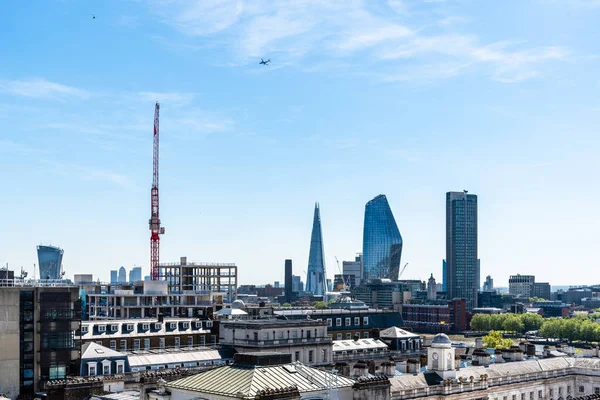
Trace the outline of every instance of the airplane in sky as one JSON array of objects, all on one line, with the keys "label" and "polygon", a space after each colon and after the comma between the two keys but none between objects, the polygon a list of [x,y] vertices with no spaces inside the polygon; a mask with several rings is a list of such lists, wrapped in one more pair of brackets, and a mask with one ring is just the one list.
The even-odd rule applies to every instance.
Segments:
[{"label": "airplane in sky", "polygon": [[261,58],[261,62],[258,64],[267,65],[269,65],[267,64],[271,62],[271,60],[270,59],[266,60],[266,61]]}]

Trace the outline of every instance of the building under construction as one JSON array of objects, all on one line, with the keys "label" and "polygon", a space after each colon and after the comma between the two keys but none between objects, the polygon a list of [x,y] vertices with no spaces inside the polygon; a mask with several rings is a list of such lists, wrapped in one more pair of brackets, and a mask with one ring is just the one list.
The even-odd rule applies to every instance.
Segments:
[{"label": "building under construction", "polygon": [[[179,263],[164,263],[159,265],[159,280],[167,281],[169,292],[192,296],[199,295],[209,295],[222,294],[224,302],[231,303],[237,298],[237,266],[232,263],[204,263],[188,262],[186,257],[181,257]],[[185,297],[181,300],[186,301]]]}]

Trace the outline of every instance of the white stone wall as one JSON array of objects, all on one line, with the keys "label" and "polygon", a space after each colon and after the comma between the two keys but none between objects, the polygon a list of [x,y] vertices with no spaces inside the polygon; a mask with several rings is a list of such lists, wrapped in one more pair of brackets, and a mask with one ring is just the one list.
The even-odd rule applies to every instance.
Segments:
[{"label": "white stone wall", "polygon": [[18,289],[0,288],[0,392],[12,399],[16,398],[19,392],[20,382],[19,374],[20,372],[20,336],[19,331],[20,309],[19,310],[20,297]]}]

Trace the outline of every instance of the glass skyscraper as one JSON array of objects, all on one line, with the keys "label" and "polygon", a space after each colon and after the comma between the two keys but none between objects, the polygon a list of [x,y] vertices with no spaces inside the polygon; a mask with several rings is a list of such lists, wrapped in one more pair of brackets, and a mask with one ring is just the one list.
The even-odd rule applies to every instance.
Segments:
[{"label": "glass skyscraper", "polygon": [[386,196],[382,194],[369,201],[365,207],[365,211],[363,237],[363,274],[362,281],[366,283],[366,281],[376,279],[386,279],[397,280],[399,272],[403,241],[388,202]]},{"label": "glass skyscraper", "polygon": [[477,307],[477,293],[479,288],[480,278],[478,254],[478,227],[477,196],[465,191],[461,192],[446,192],[446,288],[448,299],[462,298],[466,300],[467,312]]},{"label": "glass skyscraper", "polygon": [[310,246],[308,267],[307,271],[306,290],[311,292],[316,295],[324,295],[326,290],[326,279],[323,242],[321,224],[319,203],[316,203],[315,206],[313,223]]},{"label": "glass skyscraper", "polygon": [[62,261],[64,250],[57,247],[39,245],[41,246],[37,246],[37,250],[39,270],[39,277],[44,280],[49,279],[62,279]]}]

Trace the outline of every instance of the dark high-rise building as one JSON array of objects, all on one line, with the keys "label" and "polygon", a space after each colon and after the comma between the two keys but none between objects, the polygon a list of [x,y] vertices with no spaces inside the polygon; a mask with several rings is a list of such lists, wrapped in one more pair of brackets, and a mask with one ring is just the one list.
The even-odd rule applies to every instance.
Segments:
[{"label": "dark high-rise building", "polygon": [[40,278],[44,280],[51,279],[62,279],[62,261],[64,250],[57,247],[39,245],[41,246],[37,246],[37,250]]},{"label": "dark high-rise building", "polygon": [[364,282],[375,279],[386,279],[397,280],[398,278],[402,248],[402,238],[385,195],[379,195],[368,202],[365,207],[365,211],[363,237],[363,272],[362,281]]},{"label": "dark high-rise building", "polygon": [[308,266],[307,273],[306,290],[318,295],[324,295],[327,289],[326,286],[326,279],[323,242],[321,225],[320,210],[319,205],[317,202],[315,205],[313,225],[311,237]]},{"label": "dark high-rise building", "polygon": [[293,277],[292,270],[292,260],[290,259],[286,259],[285,262],[285,302],[291,303],[292,299],[293,286],[292,275]]},{"label": "dark high-rise building", "polygon": [[457,298],[465,299],[467,311],[477,307],[479,282],[478,237],[477,196],[464,191],[462,192],[447,192],[446,197],[446,286],[447,296],[449,300]]},{"label": "dark high-rise building", "polygon": [[34,399],[36,393],[43,389],[47,381],[63,379],[70,375],[78,375],[80,362],[80,346],[75,337],[75,333],[81,326],[81,303],[79,299],[79,287],[70,284],[44,281],[27,281],[19,280],[11,282],[2,281],[0,288],[0,313],[3,317],[3,322],[0,326],[0,335],[2,339],[2,351],[0,355],[0,364],[3,368],[0,377],[0,388],[10,398]]}]

